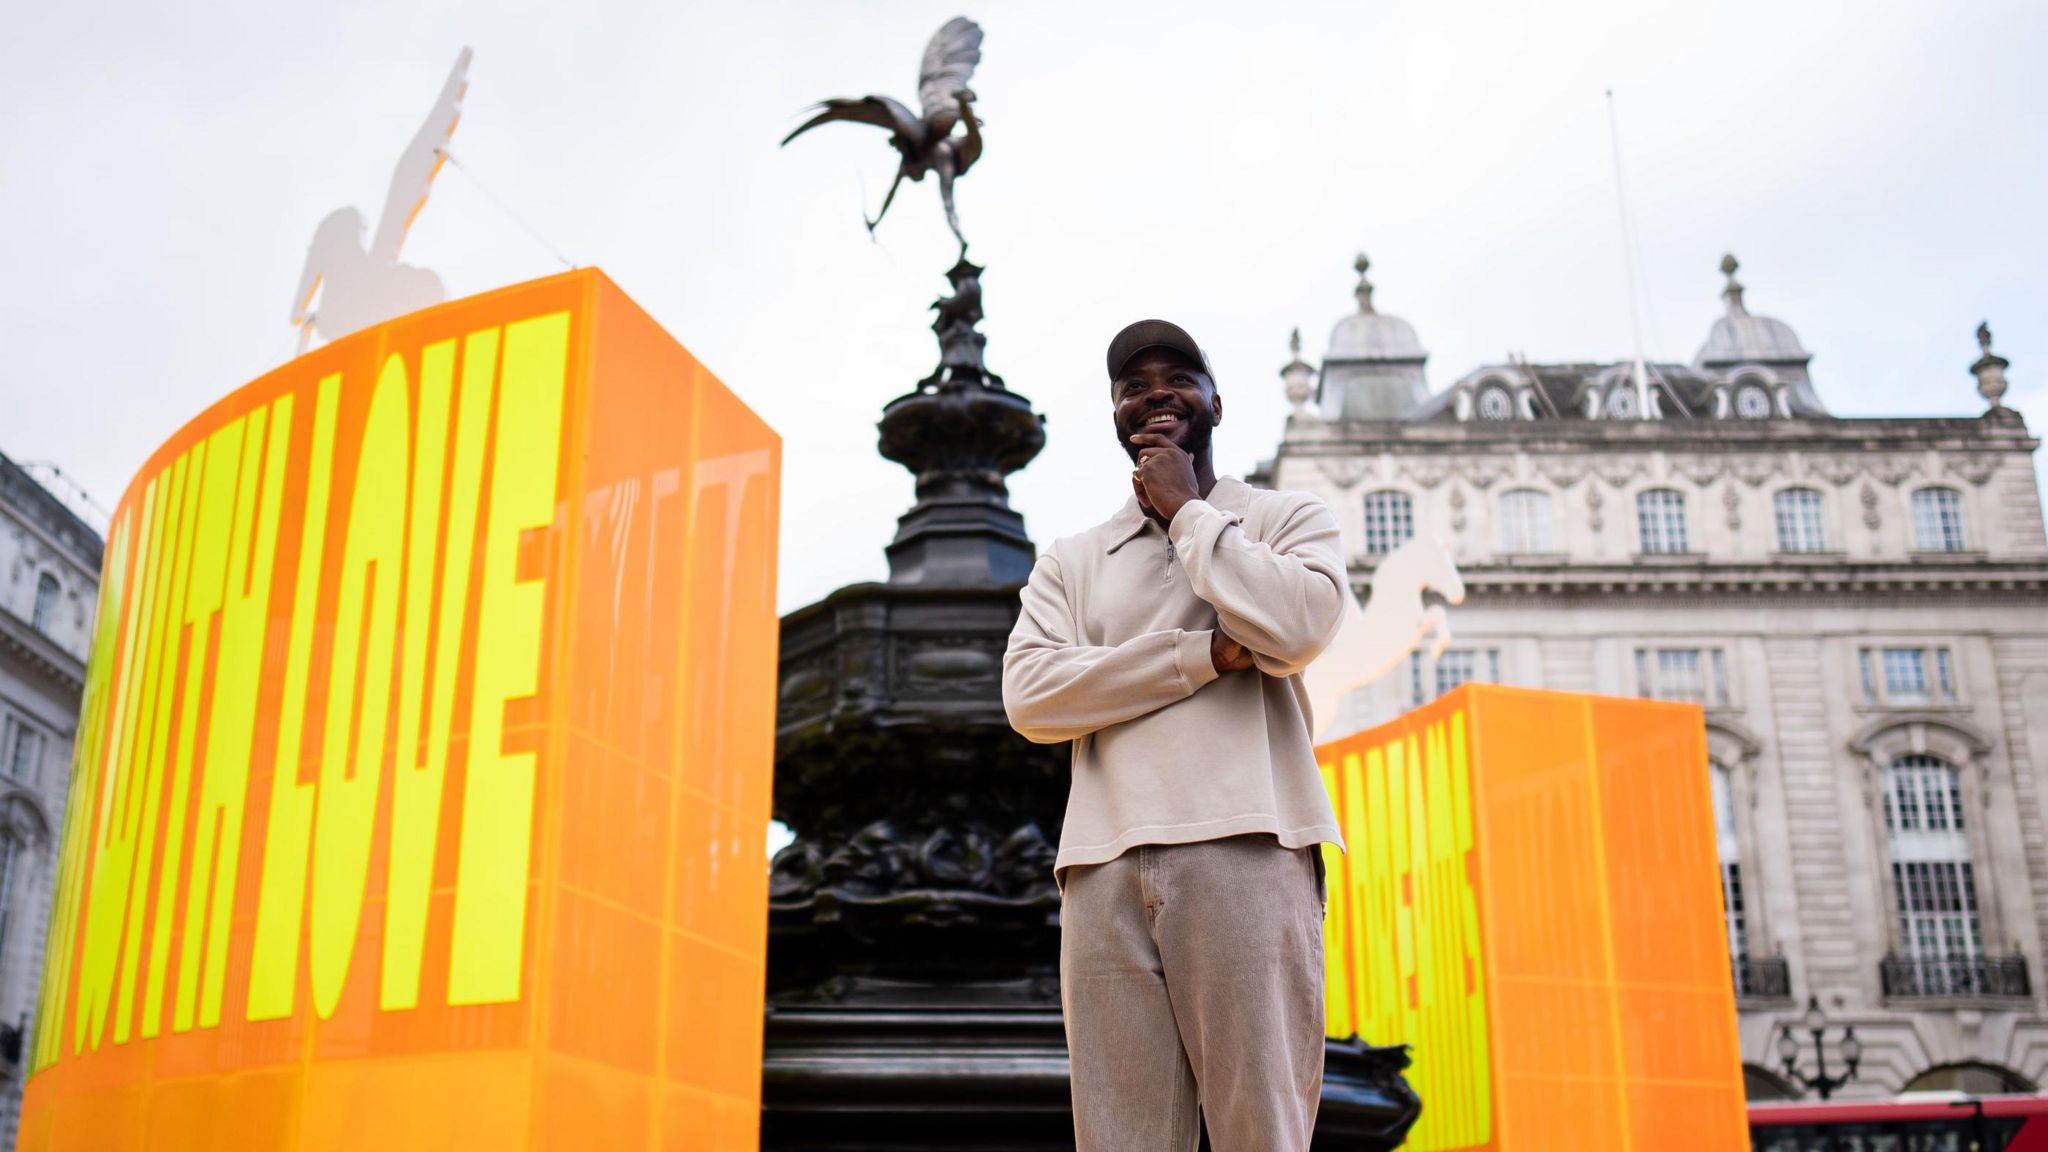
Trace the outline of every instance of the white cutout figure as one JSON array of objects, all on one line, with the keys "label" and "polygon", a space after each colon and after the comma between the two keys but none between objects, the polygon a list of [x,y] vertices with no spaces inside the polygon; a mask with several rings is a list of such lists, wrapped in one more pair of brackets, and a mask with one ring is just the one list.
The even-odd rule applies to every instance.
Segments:
[{"label": "white cutout figure", "polygon": [[364,219],[354,207],[339,208],[318,224],[295,297],[291,323],[300,328],[300,352],[305,350],[315,330],[327,342],[391,318],[440,302],[446,297],[442,283],[432,271],[400,263],[398,257],[409,228],[426,201],[434,179],[446,157],[446,146],[459,120],[472,51],[464,47],[429,115],[397,162],[376,232],[366,251],[363,245]]},{"label": "white cutout figure", "polygon": [[1341,700],[1352,691],[1373,683],[1420,646],[1432,632],[1431,658],[1440,657],[1452,639],[1444,603],[1424,603],[1423,592],[1434,589],[1449,605],[1462,603],[1466,590],[1448,551],[1435,540],[1418,534],[1385,556],[1374,571],[1369,599],[1362,611],[1354,598],[1347,596],[1346,618],[1336,638],[1303,674],[1317,739],[1323,738],[1335,721]]}]

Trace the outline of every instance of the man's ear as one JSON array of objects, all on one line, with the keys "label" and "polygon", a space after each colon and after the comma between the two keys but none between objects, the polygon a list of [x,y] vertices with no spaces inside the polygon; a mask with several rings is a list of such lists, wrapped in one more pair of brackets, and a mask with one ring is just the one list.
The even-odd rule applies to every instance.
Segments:
[{"label": "man's ear", "polygon": [[1213,424],[1220,424],[1223,416],[1223,404],[1220,392],[1214,391],[1212,387],[1212,395],[1211,404]]}]

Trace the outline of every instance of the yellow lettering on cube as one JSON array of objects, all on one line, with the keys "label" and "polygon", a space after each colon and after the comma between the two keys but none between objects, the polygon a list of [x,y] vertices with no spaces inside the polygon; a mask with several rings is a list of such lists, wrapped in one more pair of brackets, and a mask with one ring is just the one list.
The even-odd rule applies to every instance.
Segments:
[{"label": "yellow lettering on cube", "polygon": [[98,597],[95,626],[71,771],[51,919],[37,1011],[32,1066],[35,1071],[54,1063],[61,1054],[62,1016],[79,952],[78,914],[86,863],[92,855],[95,803],[117,683],[115,676],[123,611],[127,606],[135,514],[130,510],[114,522],[107,552],[107,572]]},{"label": "yellow lettering on cube", "polygon": [[356,941],[386,747],[399,604],[409,431],[409,387],[402,355],[387,358],[372,395],[360,444],[343,551],[318,781],[312,868],[309,955],[314,1008],[321,1019],[330,1018],[342,995]]},{"label": "yellow lettering on cube", "polygon": [[147,742],[138,739],[134,747],[140,762],[127,772],[129,826],[132,830],[132,858],[115,1009],[114,1040],[125,1044],[132,1035],[144,916],[154,873],[155,841],[165,762],[168,756],[173,703],[177,692],[177,643],[183,630],[180,617],[187,578],[204,446],[203,441],[173,463],[164,536],[170,578],[159,585],[153,616],[143,703],[149,728]]},{"label": "yellow lettering on cube", "polygon": [[242,828],[270,610],[270,595],[292,423],[293,397],[288,394],[250,415],[242,447],[219,623],[219,657],[213,675],[213,695],[188,886],[173,1029],[181,1033],[195,1026],[213,1027],[220,1022],[228,936],[236,892]]},{"label": "yellow lettering on cube", "polygon": [[[432,345],[423,352],[405,607],[405,648],[402,667],[388,870],[380,1007],[387,1010],[416,1008],[465,613],[470,585],[474,536],[497,357],[498,329],[470,333],[464,344],[462,376],[444,523],[441,494],[454,342]],[[430,615],[437,544],[441,583],[438,611]],[[432,637],[432,682],[427,682],[429,633]],[[422,748],[422,716],[427,719]]]},{"label": "yellow lettering on cube", "polygon": [[285,1018],[293,1014],[315,789],[297,780],[328,517],[337,404],[341,376],[324,377],[318,388],[307,469],[298,562],[285,668],[262,873],[253,940],[246,1016],[253,1021]]},{"label": "yellow lettering on cube", "polygon": [[145,486],[135,565],[139,584],[130,601],[123,628],[119,685],[110,726],[111,741],[101,766],[104,781],[99,790],[96,815],[88,829],[94,847],[94,864],[86,892],[86,912],[74,1031],[74,1052],[97,1049],[104,1035],[125,919],[128,878],[135,857],[132,831],[125,819],[125,793],[145,682],[143,670],[156,586],[164,566],[166,504],[171,475],[167,468]]},{"label": "yellow lettering on cube", "polygon": [[559,432],[568,347],[569,314],[559,313],[506,326],[481,587],[464,803],[461,825],[447,1001],[456,1005],[515,1001],[519,999],[534,794],[535,752],[502,752],[506,702],[534,695],[538,685],[544,586],[538,581],[519,581],[517,563],[522,534],[549,526],[554,517]]},{"label": "yellow lettering on cube", "polygon": [[[183,840],[191,779],[199,767],[195,762],[200,704],[210,671],[207,665],[213,619],[222,602],[247,417],[224,424],[206,439],[192,469],[187,521],[193,525],[185,546],[189,553],[185,591],[173,626],[188,631],[178,678],[180,699],[174,756],[163,769],[170,774],[170,799],[166,808],[164,848],[155,886],[156,906],[152,919],[140,1035],[146,1039],[160,1034],[171,935],[178,895],[177,878],[184,851]],[[177,664],[175,644],[169,656]]]}]

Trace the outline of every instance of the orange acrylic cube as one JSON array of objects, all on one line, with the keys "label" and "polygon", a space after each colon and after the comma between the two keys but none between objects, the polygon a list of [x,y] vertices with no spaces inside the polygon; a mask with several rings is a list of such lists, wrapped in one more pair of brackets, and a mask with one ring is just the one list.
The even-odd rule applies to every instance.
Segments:
[{"label": "orange acrylic cube", "polygon": [[71,786],[19,1139],[23,1149],[752,1148],[757,1136],[777,621],[773,598],[780,450],[778,437],[601,274],[587,269],[453,302],[362,331],[300,358],[231,394],[182,429],[141,470],[114,514]]},{"label": "orange acrylic cube", "polygon": [[1735,1152],[1749,1145],[1702,715],[1697,706],[1469,684],[1392,722],[1317,749],[1350,851],[1325,847],[1331,900],[1326,930],[1328,1033],[1414,1047],[1408,1078],[1424,1104],[1406,1147],[1418,1150],[1690,1149]]}]

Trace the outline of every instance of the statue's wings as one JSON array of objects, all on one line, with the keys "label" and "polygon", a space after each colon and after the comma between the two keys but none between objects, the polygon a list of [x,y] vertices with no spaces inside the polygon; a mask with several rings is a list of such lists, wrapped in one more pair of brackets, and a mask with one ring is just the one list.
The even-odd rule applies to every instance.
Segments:
[{"label": "statue's wings", "polygon": [[966,87],[979,61],[983,32],[977,24],[963,16],[948,21],[934,36],[924,52],[919,81],[919,97],[924,119],[929,123],[944,123],[950,126],[959,116],[956,95]]},{"label": "statue's wings", "polygon": [[460,117],[462,101],[467,88],[467,71],[473,52],[466,46],[461,52],[429,114],[395,166],[387,198],[368,252],[372,262],[395,263],[409,228],[426,201],[432,183],[444,160],[444,151]]},{"label": "statue's wings", "polygon": [[838,121],[871,124],[891,131],[899,148],[907,147],[914,149],[921,146],[920,125],[916,116],[904,105],[889,97],[873,95],[858,99],[832,98],[813,106],[821,111],[787,135],[781,143],[785,145],[808,130],[823,124]]}]

